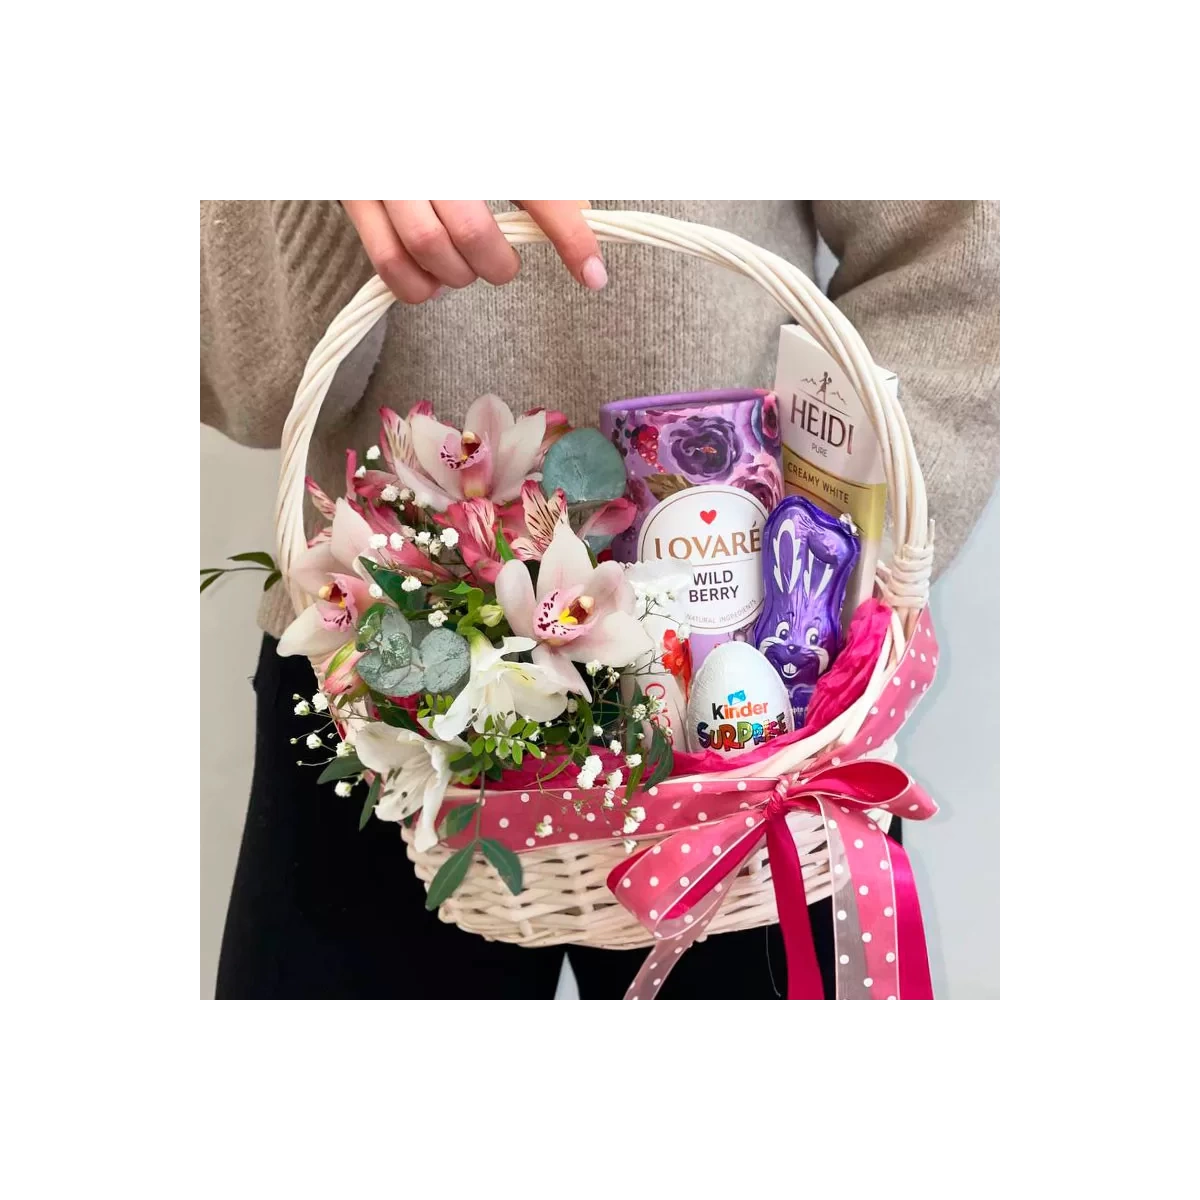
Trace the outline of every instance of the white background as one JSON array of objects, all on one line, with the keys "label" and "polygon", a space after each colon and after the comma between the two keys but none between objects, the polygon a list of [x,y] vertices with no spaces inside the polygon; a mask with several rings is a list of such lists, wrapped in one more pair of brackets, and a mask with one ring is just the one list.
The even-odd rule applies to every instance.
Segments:
[{"label": "white background", "polygon": [[[942,650],[936,683],[900,737],[901,759],[943,808],[937,820],[924,824],[906,823],[905,838],[913,858],[929,935],[935,992],[947,999],[985,999],[999,996],[999,501],[995,497],[965,549],[934,587],[933,612]],[[221,933],[244,817],[252,767],[254,732],[253,694],[250,685],[261,635],[254,624],[261,576],[250,573],[228,577],[201,597],[201,973],[203,997],[212,998]],[[272,546],[270,523],[279,453],[244,449],[205,427],[201,431],[201,566],[218,565],[227,554]],[[561,998],[576,998],[568,976]]]}]

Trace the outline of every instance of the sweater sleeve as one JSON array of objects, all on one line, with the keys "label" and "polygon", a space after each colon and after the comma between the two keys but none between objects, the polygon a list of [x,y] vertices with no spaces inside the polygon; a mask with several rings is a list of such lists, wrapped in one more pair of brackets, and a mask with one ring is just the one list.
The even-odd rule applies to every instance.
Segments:
[{"label": "sweater sleeve", "polygon": [[[336,201],[202,201],[200,215],[201,249],[201,420],[248,446],[276,447],[310,352],[335,316],[373,272],[351,225]],[[322,411],[333,421],[362,394],[365,376],[351,387],[333,387]]]},{"label": "sweater sleeve", "polygon": [[999,340],[1000,268],[998,203],[986,201],[813,201],[816,227],[840,262],[829,284],[829,295],[854,323],[876,363],[898,374],[900,395],[926,481],[930,514],[935,522],[935,577],[957,554],[992,492],[999,473]]}]

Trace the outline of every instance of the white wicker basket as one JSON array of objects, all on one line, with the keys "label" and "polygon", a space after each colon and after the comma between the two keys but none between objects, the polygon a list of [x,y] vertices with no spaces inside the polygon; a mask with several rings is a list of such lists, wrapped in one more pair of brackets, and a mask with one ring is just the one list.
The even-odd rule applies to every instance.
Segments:
[{"label": "white wicker basket", "polygon": [[[850,741],[884,686],[926,600],[932,560],[932,534],[923,479],[903,412],[881,381],[865,345],[849,321],[799,268],[737,236],[711,228],[646,213],[585,211],[584,217],[601,241],[641,243],[702,258],[753,279],[837,361],[864,402],[880,441],[896,552],[890,564],[878,567],[876,593],[894,611],[890,630],[866,693],[829,726],[753,767],[753,776],[773,778],[799,769],[817,753]],[[511,895],[493,868],[479,857],[456,894],[440,907],[441,918],[489,938],[532,946],[568,943],[621,949],[652,945],[651,936],[606,888],[606,877],[625,854],[621,843],[609,840],[543,847],[522,853],[525,885],[520,896]],[[286,580],[295,557],[305,549],[304,480],[309,443],[323,401],[339,364],[385,315],[395,298],[377,276],[367,283],[336,318],[311,355],[284,430],[282,464],[276,514],[277,559]],[[775,922],[775,899],[765,850],[744,866],[708,932],[722,932]],[[830,894],[829,858],[823,830],[814,815],[797,839],[809,903]],[[496,218],[509,243],[545,242],[546,238],[525,213],[507,213]],[[450,851],[441,846],[418,854],[405,830],[410,860],[427,886]],[[289,582],[290,595],[297,611],[311,603],[310,598]],[[709,781],[745,776],[745,768],[699,777]],[[511,800],[504,792],[488,791],[489,806]],[[474,799],[474,790],[450,793]]]}]

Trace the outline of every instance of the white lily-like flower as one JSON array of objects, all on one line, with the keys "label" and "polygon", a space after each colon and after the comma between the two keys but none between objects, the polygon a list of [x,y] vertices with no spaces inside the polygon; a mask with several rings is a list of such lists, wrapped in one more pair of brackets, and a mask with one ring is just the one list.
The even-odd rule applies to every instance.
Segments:
[{"label": "white lily-like flower", "polygon": [[374,814],[382,820],[399,822],[420,808],[414,839],[417,851],[428,850],[437,843],[437,818],[450,777],[449,763],[466,748],[459,740],[446,741],[425,737],[414,731],[373,722],[361,726],[356,733],[355,746],[360,760],[367,768],[380,774],[385,780]]},{"label": "white lily-like flower", "polygon": [[514,714],[539,722],[551,721],[561,715],[567,704],[566,693],[557,677],[538,664],[509,661],[505,656],[533,649],[537,643],[530,637],[505,637],[499,647],[494,647],[483,634],[476,630],[470,630],[471,669],[468,681],[447,712],[434,718],[432,731],[440,738],[455,737],[471,724],[479,732],[483,731],[487,717],[507,718]]}]

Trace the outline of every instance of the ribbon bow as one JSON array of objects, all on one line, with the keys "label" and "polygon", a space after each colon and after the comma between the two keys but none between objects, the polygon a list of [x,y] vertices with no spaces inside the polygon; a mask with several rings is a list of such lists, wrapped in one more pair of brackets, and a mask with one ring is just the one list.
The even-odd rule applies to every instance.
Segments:
[{"label": "ribbon bow", "polygon": [[833,899],[837,999],[932,999],[928,960],[918,900],[908,857],[871,817],[869,810],[881,809],[908,819],[925,819],[937,813],[936,805],[902,768],[882,760],[861,759],[803,775],[784,776],[765,794],[762,780],[736,813],[679,831],[619,864],[608,876],[608,885],[619,900],[659,940],[626,994],[626,999],[653,999],[683,952],[703,934],[723,903],[739,893],[738,871],[766,843],[788,966],[788,999],[824,999],[824,989],[813,944],[803,877],[817,868],[802,866],[802,857],[828,842]]}]

